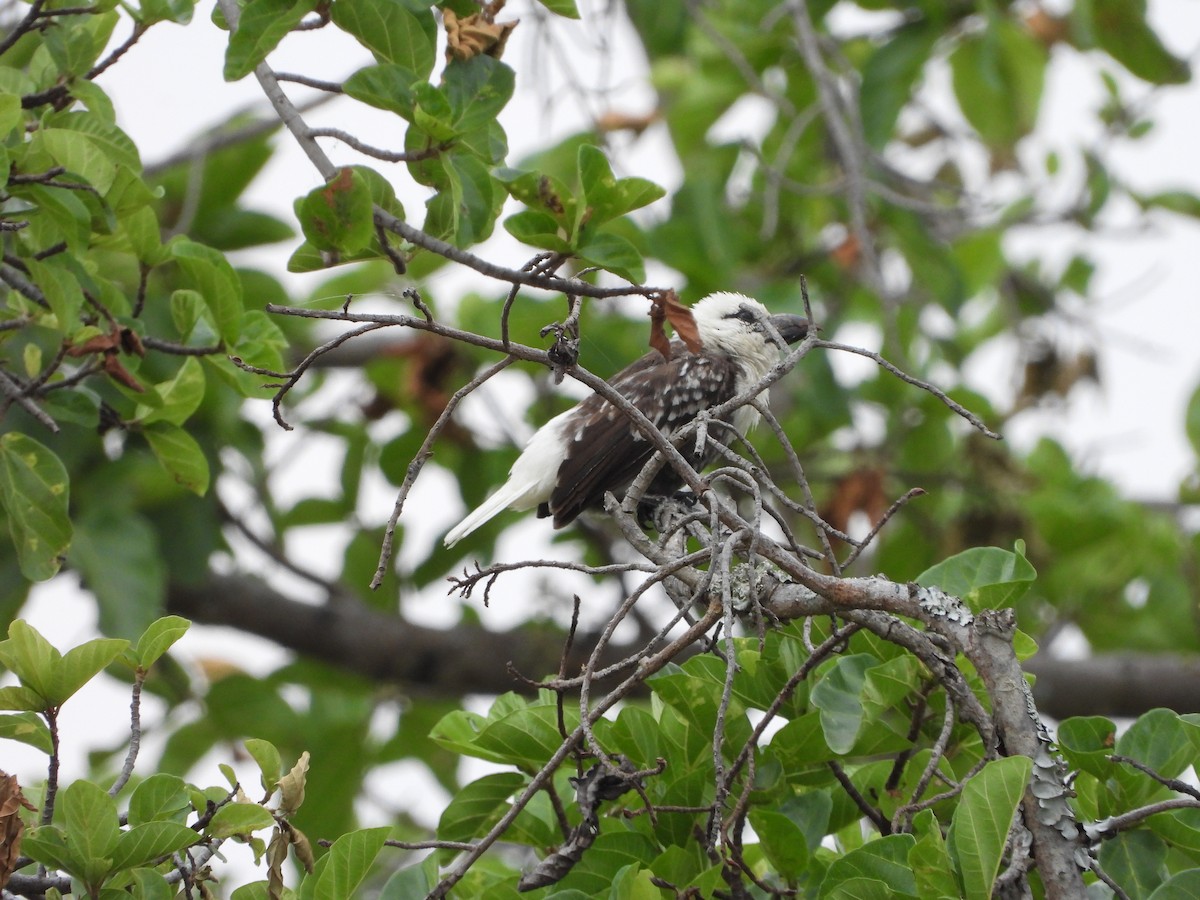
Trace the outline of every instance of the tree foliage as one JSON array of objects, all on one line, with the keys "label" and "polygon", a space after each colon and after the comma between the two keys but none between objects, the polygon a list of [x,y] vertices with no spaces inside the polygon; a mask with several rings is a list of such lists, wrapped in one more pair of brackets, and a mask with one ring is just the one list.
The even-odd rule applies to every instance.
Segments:
[{"label": "tree foliage", "polygon": [[[18,896],[304,898],[458,896],[747,897],[1193,895],[1200,880],[1200,797],[1184,778],[1200,752],[1196,697],[1154,709],[1161,668],[1138,690],[1143,653],[1196,653],[1197,542],[1171,510],[1132,503],[1047,438],[1023,454],[997,438],[1032,407],[1061,403],[1098,374],[1101,349],[1082,326],[1101,259],[1015,253],[1012,237],[1051,228],[1087,246],[1121,208],[1147,217],[1200,215],[1200,199],[1185,188],[1142,191],[1111,161],[1154,127],[1142,98],[1190,80],[1136,2],[1012,3],[632,0],[581,13],[573,0],[545,0],[516,11],[458,0],[219,1],[211,16],[229,40],[213,71],[262,86],[265,114],[233,116],[163,163],[143,163],[103,74],[164,27],[199,27],[189,0],[63,5],[38,0],[4,7],[0,59],[1,238],[0,603],[9,637],[0,644],[0,735],[47,756],[45,776],[0,779],[0,885]],[[693,507],[663,507],[652,529],[637,514],[637,489],[559,535],[502,517],[448,550],[431,531],[482,500],[515,458],[509,397],[526,397],[533,424],[565,408],[564,379],[616,399],[602,378],[688,324],[678,300],[741,289],[778,311],[808,312],[821,325],[769,374],[773,406],[752,443],[728,433],[717,410],[686,438],[720,445],[720,466],[700,474],[634,410],[629,418],[700,497]],[[581,131],[512,159],[513,110],[538,76],[508,45],[537,35],[569,56],[594,32],[620,47],[619,64],[644,59],[656,105],[647,115],[609,107]],[[130,741],[92,755],[93,772],[60,785],[60,709],[103,672],[133,685]],[[1093,134],[1037,160],[1028,150],[1057,61],[1082,53],[1104,91]],[[202,678],[171,650],[191,621],[239,627],[300,653],[265,677],[234,670]],[[21,617],[37,583],[70,575],[96,600],[102,636],[61,652]],[[1069,671],[1031,655],[1067,627],[1126,675],[1123,695],[1029,692],[1022,664],[1057,685]],[[281,142],[296,142],[313,166],[288,215],[251,208],[245,194]],[[279,44],[320,28],[353,39],[359,54],[284,76],[269,61]],[[1017,346],[1022,363],[1015,391],[984,390],[968,373],[997,342]],[[680,164],[677,185],[628,173],[628,151],[654,134]],[[380,775],[395,763],[415,764],[450,795],[435,824],[424,801]],[[227,842],[251,846],[262,880],[216,886]],[[345,127],[313,128],[297,102],[334,94]],[[397,149],[354,124],[367,108],[404,122]],[[288,462],[305,443],[334,449],[319,479]],[[246,249],[286,257],[287,281],[247,263]],[[455,483],[417,511],[408,496],[440,473]],[[450,630],[418,624],[430,601],[458,611]],[[330,537],[319,561],[294,552],[313,531]],[[569,82],[555,102],[592,103],[592,86]],[[168,708],[161,721],[141,721],[143,690]],[[363,801],[388,810],[387,824],[363,829]],[[1200,454],[1200,390],[1184,425]],[[378,515],[378,484],[396,490],[392,519]],[[208,772],[211,751],[250,762]],[[263,566],[312,589],[294,597]],[[147,732],[162,736],[155,760],[139,752]],[[1038,710],[1062,717],[1052,737]]]}]

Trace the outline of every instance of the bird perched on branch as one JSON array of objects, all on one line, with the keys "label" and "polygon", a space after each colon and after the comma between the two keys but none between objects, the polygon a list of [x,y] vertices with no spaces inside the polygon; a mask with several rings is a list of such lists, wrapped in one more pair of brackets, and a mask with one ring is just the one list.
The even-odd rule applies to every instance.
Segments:
[{"label": "bird perched on branch", "polygon": [[[689,350],[678,340],[672,342],[670,359],[653,350],[611,378],[610,384],[648,418],[668,440],[704,412],[725,402],[757,383],[781,356],[780,340],[793,344],[808,335],[809,320],[797,315],[771,315],[761,303],[742,294],[722,292],[707,296],[691,308],[699,343],[698,350]],[[505,509],[526,510],[536,507],[539,517],[552,517],[555,529],[570,523],[585,509],[602,504],[606,492],[621,495],[651,458],[655,447],[625,413],[596,393],[551,420],[535,433],[511,468],[507,482],[445,535],[445,544],[450,547]],[[667,465],[655,478],[647,495],[666,496],[679,489],[683,480]],[[748,404],[733,412],[731,425],[743,435],[757,423],[760,414]],[[698,455],[690,443],[680,449],[698,471],[712,461],[717,451],[709,442]]]}]

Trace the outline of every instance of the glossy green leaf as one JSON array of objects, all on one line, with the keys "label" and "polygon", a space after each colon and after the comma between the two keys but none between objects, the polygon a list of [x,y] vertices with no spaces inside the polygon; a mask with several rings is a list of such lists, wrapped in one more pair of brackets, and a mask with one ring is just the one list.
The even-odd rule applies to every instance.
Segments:
[{"label": "glossy green leaf", "polygon": [[135,653],[137,663],[147,669],[158,661],[168,649],[186,633],[190,626],[190,622],[182,617],[172,615],[159,618],[148,626],[137,642]]},{"label": "glossy green leaf", "polygon": [[159,821],[183,823],[191,808],[188,790],[182,779],[174,775],[160,772],[153,774],[137,785],[130,797],[128,809],[128,824],[133,827]]},{"label": "glossy green leaf", "polygon": [[854,879],[864,879],[876,881],[888,886],[892,896],[918,896],[915,878],[908,864],[908,855],[916,843],[912,835],[899,834],[886,836],[869,842],[838,859],[830,866],[823,884],[823,892],[836,885]]},{"label": "glossy green leaf", "polygon": [[230,343],[237,341],[241,326],[243,311],[241,284],[228,260],[219,251],[185,238],[175,238],[169,246],[171,255],[178,263],[192,285],[199,291],[212,315],[220,338]]},{"label": "glossy green leaf", "polygon": [[409,0],[361,0],[354,3],[335,3],[332,7],[332,21],[341,29],[351,34],[381,62],[400,64],[424,79],[431,73],[435,59],[435,24],[428,5]]},{"label": "glossy green leaf", "polygon": [[47,699],[55,706],[60,706],[76,693],[87,683],[121,655],[128,646],[128,641],[112,638],[95,638],[77,646],[66,652],[54,668],[51,692]]},{"label": "glossy green leaf", "polygon": [[1115,766],[1108,757],[1115,751],[1116,726],[1109,718],[1098,716],[1068,718],[1060,723],[1056,733],[1060,750],[1073,768],[1089,772],[1098,778],[1107,779]]},{"label": "glossy green leaf", "polygon": [[975,610],[1011,606],[1027,592],[1036,578],[1037,573],[1025,557],[1022,545],[1018,544],[1014,551],[1007,551],[997,548],[970,548],[947,559],[922,573],[916,580],[919,584],[938,587],[947,593],[962,598]]},{"label": "glossy green leaf", "polygon": [[1200,868],[1192,868],[1178,873],[1165,880],[1148,896],[1147,900],[1191,900],[1200,895]]},{"label": "glossy green leaf", "polygon": [[1033,761],[1020,755],[991,761],[966,783],[958,806],[953,815],[948,842],[951,854],[961,875],[967,900],[985,900],[992,896],[992,889],[1001,865],[1008,833],[1013,821],[1014,814],[1027,786]]},{"label": "glossy green leaf", "polygon": [[814,686],[810,696],[812,704],[820,711],[820,723],[826,743],[836,754],[847,754],[853,748],[864,720],[864,710],[861,697],[865,684],[867,671],[880,663],[878,659],[867,653],[839,657]]},{"label": "glossy green leaf", "polygon": [[56,805],[56,818],[61,824],[69,846],[84,861],[103,861],[103,869],[109,868],[109,860],[120,839],[120,834],[115,803],[101,787],[84,779],[71,783],[58,794]]},{"label": "glossy green leaf", "polygon": [[201,835],[187,826],[176,822],[156,821],[135,826],[122,833],[113,851],[111,865],[114,870],[131,868],[147,864],[159,858],[182,850],[201,840]]},{"label": "glossy green leaf", "polygon": [[20,712],[13,714],[0,716],[0,739],[7,739],[21,742],[49,754],[54,750],[49,730],[40,716],[32,712]]},{"label": "glossy green leaf", "polygon": [[748,819],[762,845],[764,853],[774,869],[784,878],[790,881],[800,876],[808,865],[809,859],[808,846],[798,825],[787,816],[769,809],[751,809]]},{"label": "glossy green leaf", "polygon": [[269,794],[274,791],[282,772],[282,760],[279,750],[271,742],[255,738],[248,738],[243,743],[246,750],[259,767],[260,773],[260,782],[264,790]]},{"label": "glossy green leaf", "polygon": [[917,895],[925,900],[941,900],[946,897],[955,900],[961,896],[961,890],[954,876],[954,871],[940,825],[932,811],[927,809],[917,814],[913,820],[913,830],[917,839],[908,852],[908,864],[913,873]]},{"label": "glossy green leaf", "polygon": [[1144,829],[1124,831],[1101,843],[1098,852],[1098,861],[1105,872],[1132,897],[1148,897],[1163,883],[1168,849],[1160,837]]},{"label": "glossy green leaf", "polygon": [[248,834],[275,825],[274,819],[270,811],[257,804],[246,802],[232,802],[217,810],[205,831],[207,835],[216,838],[223,838]]},{"label": "glossy green leaf", "polygon": [[15,432],[0,435],[0,501],[8,521],[8,528],[24,576],[31,581],[43,581],[57,573],[72,539],[73,530],[68,515],[69,486],[66,469],[55,454],[32,438]]},{"label": "glossy green leaf", "polygon": [[423,77],[406,67],[390,63],[384,63],[365,67],[355,72],[345,81],[343,88],[346,94],[366,104],[396,113],[408,121],[412,121],[416,105],[415,84],[425,81]]},{"label": "glossy green leaf", "polygon": [[474,781],[460,789],[440,817],[437,829],[438,839],[448,841],[468,841],[479,838],[508,810],[510,798],[525,787],[528,779],[519,773],[503,772],[488,775]]},{"label": "glossy green leaf", "polygon": [[210,476],[207,460],[200,446],[190,434],[175,426],[164,423],[157,423],[144,430],[143,434],[159,462],[181,487],[200,496],[207,492]]},{"label": "glossy green leaf", "polygon": [[313,900],[341,900],[352,896],[356,888],[366,876],[388,837],[391,829],[386,827],[355,831],[341,836],[335,841],[324,859],[325,864],[317,880],[315,890],[312,895]]},{"label": "glossy green leaf", "polygon": [[236,81],[251,73],[255,68],[300,21],[316,4],[310,0],[248,0],[242,8],[237,30],[231,35],[225,56],[224,77],[226,81]]}]

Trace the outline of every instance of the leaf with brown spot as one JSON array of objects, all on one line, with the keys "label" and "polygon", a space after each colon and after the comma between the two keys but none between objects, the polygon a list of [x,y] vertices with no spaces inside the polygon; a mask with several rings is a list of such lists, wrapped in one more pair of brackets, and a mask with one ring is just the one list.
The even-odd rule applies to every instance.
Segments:
[{"label": "leaf with brown spot", "polygon": [[882,518],[888,506],[883,484],[884,472],[876,467],[865,467],[854,470],[837,481],[832,495],[821,512],[821,517],[838,531],[846,532],[852,516],[858,512],[864,512],[873,528]]}]

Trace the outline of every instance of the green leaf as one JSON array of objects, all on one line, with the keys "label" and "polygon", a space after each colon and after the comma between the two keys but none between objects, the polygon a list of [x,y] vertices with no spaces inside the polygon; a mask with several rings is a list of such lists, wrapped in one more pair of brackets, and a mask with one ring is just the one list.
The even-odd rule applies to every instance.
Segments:
[{"label": "green leaf", "polygon": [[69,562],[84,577],[86,586],[96,596],[100,609],[102,630],[106,633],[136,637],[156,618],[163,606],[166,593],[167,573],[156,531],[147,519],[137,512],[118,506],[95,505],[89,508],[77,521],[77,531],[68,555]]},{"label": "green leaf", "polygon": [[[1192,740],[1193,726],[1173,711],[1166,709],[1155,709],[1141,715],[1116,741],[1115,750],[1117,754],[1135,759],[1165,778],[1175,778],[1181,775],[1195,759],[1195,746]],[[1124,799],[1132,807],[1150,799],[1161,790],[1157,781],[1127,765],[1116,767],[1116,775],[1123,789]]]},{"label": "green leaf", "polygon": [[391,829],[387,827],[360,830],[343,835],[336,840],[324,859],[325,864],[317,880],[312,900],[344,900],[352,895],[369,871],[390,833]]},{"label": "green leaf", "polygon": [[187,632],[191,623],[182,617],[172,615],[159,618],[148,627],[138,640],[135,653],[137,664],[148,669],[177,641]]},{"label": "green leaf", "polygon": [[435,23],[429,7],[414,0],[359,0],[352,3],[335,3],[332,7],[332,21],[341,29],[352,35],[381,62],[395,63],[405,67],[423,79],[428,78],[435,62]]},{"label": "green leaf", "polygon": [[1190,79],[1190,68],[1187,62],[1172,55],[1147,23],[1145,0],[1091,0],[1083,7],[1091,6],[1091,14],[1094,18],[1092,34],[1100,46],[1134,75],[1153,84],[1184,84]]},{"label": "green leaf", "polygon": [[445,69],[442,88],[453,114],[454,127],[462,134],[484,126],[496,118],[512,97],[515,85],[515,75],[512,69],[492,56],[480,55],[466,60],[453,59]]},{"label": "green leaf", "polygon": [[220,338],[230,344],[236,342],[239,334],[243,312],[243,303],[241,283],[233,269],[222,253],[212,248],[183,237],[176,237],[169,245],[170,252],[194,287],[199,291],[212,315]]},{"label": "green leaf", "polygon": [[[102,863],[101,872],[110,869],[109,860],[120,839],[120,834],[115,803],[101,787],[89,781],[79,780],[69,785],[59,793],[56,805],[56,819],[61,823],[68,844],[79,858],[86,862]],[[80,877],[92,877],[79,871]]]},{"label": "green leaf", "polygon": [[1200,895],[1200,868],[1194,868],[1177,873],[1160,884],[1149,896],[1146,900],[1193,900]]},{"label": "green leaf", "polygon": [[1143,829],[1124,831],[1101,843],[1098,853],[1098,860],[1105,873],[1124,889],[1129,897],[1148,897],[1162,884],[1168,855],[1168,848],[1159,836]]},{"label": "green leaf", "polygon": [[22,574],[31,581],[43,581],[57,573],[71,541],[73,532],[68,513],[68,476],[65,468],[54,453],[33,439],[19,433],[11,432],[0,436],[0,504],[4,510]]},{"label": "green leaf", "polygon": [[580,16],[575,0],[539,0],[540,4],[548,10],[560,16],[579,20]]},{"label": "green leaf", "polygon": [[1152,194],[1133,194],[1132,196],[1143,210],[1156,208],[1195,218],[1200,218],[1200,196],[1190,191],[1180,189],[1164,191]]},{"label": "green leaf", "polygon": [[508,217],[503,224],[505,229],[516,239],[531,246],[563,253],[572,253],[571,244],[561,235],[561,228],[557,220],[549,214],[532,210],[525,210]]},{"label": "green leaf", "polygon": [[344,167],[325,185],[312,191],[300,202],[297,210],[303,232],[309,243],[321,250],[342,253],[353,253],[366,247],[374,232],[372,199],[370,189],[361,175],[352,167]]},{"label": "green leaf", "polygon": [[415,85],[424,82],[424,77],[403,66],[387,63],[365,67],[355,72],[344,82],[343,89],[347,95],[369,105],[396,113],[408,121],[412,122],[416,104]]},{"label": "green leaf", "polygon": [[917,840],[908,853],[908,863],[914,875],[917,895],[928,900],[939,900],[943,898],[958,898],[962,894],[954,876],[954,872],[941,828],[932,810],[926,809],[917,814],[913,821],[913,830]]},{"label": "green leaf", "polygon": [[877,881],[887,886],[891,896],[918,896],[915,877],[908,863],[908,856],[915,844],[914,836],[907,834],[888,835],[872,841],[836,860],[830,866],[822,886],[824,891],[840,882],[844,884],[852,879],[864,879]]},{"label": "green leaf", "polygon": [[83,872],[85,862],[74,852],[72,847],[68,847],[61,826],[49,825],[34,828],[25,832],[20,849],[36,861],[52,868],[73,873]]},{"label": "green leaf", "polygon": [[53,705],[49,700],[55,689],[54,683],[62,658],[60,653],[32,626],[22,619],[16,619],[9,626],[8,639],[0,643],[0,664],[17,675],[23,685],[35,691],[44,702],[43,706],[33,707],[38,709]]},{"label": "green leaf", "polygon": [[760,841],[765,855],[775,870],[789,882],[799,877],[809,864],[809,853],[805,837],[799,826],[788,816],[770,809],[750,809],[749,821]]},{"label": "green leaf", "polygon": [[1185,415],[1185,427],[1186,433],[1195,453],[1200,457],[1200,386],[1191,395],[1188,402]]},{"label": "green leaf", "polygon": [[269,794],[273,792],[279,781],[282,770],[282,760],[278,749],[269,741],[253,738],[249,738],[243,742],[246,750],[254,760],[260,769],[260,782],[265,791]]},{"label": "green leaf", "polygon": [[193,414],[203,399],[205,391],[205,379],[202,365],[196,357],[188,356],[171,380],[155,385],[152,390],[154,401],[150,404],[139,405],[132,420],[145,425],[155,422],[167,422],[174,425],[183,425]]},{"label": "green leaf", "polygon": [[1110,719],[1099,716],[1073,717],[1060,723],[1056,736],[1061,751],[1073,768],[1090,773],[1103,780],[1109,777],[1115,765],[1108,757],[1115,752],[1116,726]]},{"label": "green leaf", "polygon": [[1009,148],[1034,127],[1040,103],[1047,58],[1046,49],[1015,24],[1004,18],[992,16],[985,32],[968,34],[950,56],[953,87],[959,106],[967,120],[987,144],[995,148]]},{"label": "green leaf", "polygon": [[589,230],[575,248],[575,254],[583,261],[589,264],[598,266],[634,283],[639,283],[645,280],[645,267],[642,255],[632,243],[621,235],[607,230],[596,233]]},{"label": "green leaf", "polygon": [[181,850],[201,840],[201,835],[185,825],[175,822],[157,821],[134,826],[121,835],[112,855],[112,868],[116,870],[132,868],[149,863],[158,858]]},{"label": "green leaf", "polygon": [[192,808],[187,786],[183,780],[177,776],[160,772],[153,774],[137,785],[130,797],[128,812],[128,823],[132,827],[158,821],[167,821],[182,823]]},{"label": "green leaf", "polygon": [[316,5],[312,0],[248,0],[242,8],[237,29],[230,37],[225,57],[224,76],[226,81],[236,81],[251,73],[255,68],[301,20]]},{"label": "green leaf", "polygon": [[0,689],[0,709],[32,711],[41,711],[47,709],[48,705],[44,700],[41,695],[31,688],[20,686],[9,686]]},{"label": "green leaf", "polygon": [[1007,551],[997,548],[972,548],[961,552],[935,565],[918,576],[917,583],[927,586],[936,586],[947,593],[960,597],[976,611],[982,608],[1000,608],[1012,605],[1026,593],[1036,578],[1036,571],[1024,556],[1023,547],[1019,542],[1014,551]]},{"label": "green leaf", "polygon": [[966,783],[957,808],[954,812],[949,837],[949,849],[962,876],[966,898],[984,900],[991,897],[993,885],[1000,869],[1008,833],[1016,810],[1026,789],[1033,761],[1021,755],[992,761]]},{"label": "green leaf", "polygon": [[257,804],[246,802],[233,802],[221,807],[214,815],[204,833],[215,838],[226,838],[238,835],[245,835],[264,828],[272,827],[276,822],[270,811]]},{"label": "green leaf", "polygon": [[665,195],[665,189],[646,179],[631,177],[616,180],[603,150],[589,144],[583,144],[578,148],[577,172],[583,200],[577,215],[580,221],[576,225],[576,233],[583,224],[595,227],[658,200]]},{"label": "green leaf", "polygon": [[142,432],[159,462],[180,486],[200,496],[207,492],[210,475],[208,464],[202,449],[190,434],[178,427],[165,423],[156,423]]},{"label": "green leaf", "polygon": [[117,176],[117,164],[85,134],[65,128],[43,128],[37,132],[37,138],[47,152],[57,163],[70,172],[77,173],[103,196],[112,186]]},{"label": "green leaf", "polygon": [[862,125],[867,142],[875,149],[881,150],[889,140],[900,112],[913,95],[919,79],[940,32],[924,19],[894,31],[892,38],[876,50],[868,60],[863,70],[860,92]]},{"label": "green leaf", "polygon": [[42,718],[31,711],[7,715],[0,715],[0,738],[19,741],[50,755],[53,751],[53,746],[49,730]]},{"label": "green leaf", "polygon": [[455,795],[440,817],[437,829],[438,839],[448,841],[469,841],[483,835],[509,809],[509,799],[524,788],[528,782],[526,777],[519,773],[505,772],[488,775],[474,781],[457,791]]},{"label": "green leaf", "polygon": [[95,638],[75,647],[64,654],[55,669],[51,694],[47,699],[55,706],[60,706],[126,650],[129,641],[112,638]]},{"label": "green leaf", "polygon": [[812,688],[810,698],[812,703],[820,712],[820,722],[826,743],[836,754],[847,754],[853,748],[864,718],[864,710],[861,697],[869,668],[879,664],[879,660],[871,654],[856,654],[839,657]]}]

